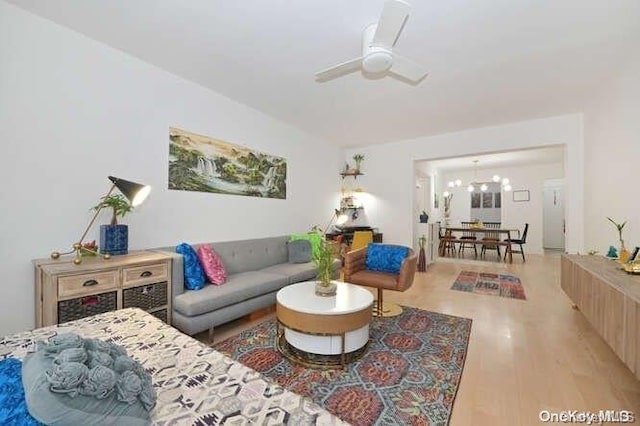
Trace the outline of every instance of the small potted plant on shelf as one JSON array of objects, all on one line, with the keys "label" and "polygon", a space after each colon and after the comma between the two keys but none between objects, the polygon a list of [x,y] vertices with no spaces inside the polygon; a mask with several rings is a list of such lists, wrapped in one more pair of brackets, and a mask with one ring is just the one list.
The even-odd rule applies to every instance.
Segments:
[{"label": "small potted plant on shelf", "polygon": [[102,208],[112,208],[112,213],[111,222],[107,225],[101,225],[100,230],[100,253],[114,255],[128,254],[128,226],[123,224],[118,224],[118,218],[122,218],[134,209],[123,194],[116,194],[103,197],[101,202],[92,208],[94,211]]},{"label": "small potted plant on shelf", "polygon": [[360,173],[360,170],[361,164],[364,159],[365,158],[363,154],[356,154],[353,157],[354,162],[355,160],[355,167],[356,173]]}]

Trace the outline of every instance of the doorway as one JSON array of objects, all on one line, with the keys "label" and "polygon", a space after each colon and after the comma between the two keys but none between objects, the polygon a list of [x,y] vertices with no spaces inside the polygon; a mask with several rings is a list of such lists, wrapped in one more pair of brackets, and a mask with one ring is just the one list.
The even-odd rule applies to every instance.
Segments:
[{"label": "doorway", "polygon": [[564,190],[564,179],[553,179],[544,181],[543,190],[543,249],[565,250],[565,213]]}]

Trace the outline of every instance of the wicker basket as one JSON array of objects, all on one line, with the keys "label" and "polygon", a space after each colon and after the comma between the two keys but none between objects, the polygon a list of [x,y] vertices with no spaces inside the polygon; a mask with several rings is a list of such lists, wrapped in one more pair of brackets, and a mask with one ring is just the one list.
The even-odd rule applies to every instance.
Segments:
[{"label": "wicker basket", "polygon": [[147,311],[157,307],[167,305],[167,281],[130,288],[123,290],[123,308],[137,307]]},{"label": "wicker basket", "polygon": [[70,321],[110,311],[116,310],[117,306],[117,292],[110,292],[100,294],[82,297],[74,299],[58,301],[58,323]]},{"label": "wicker basket", "polygon": [[150,314],[152,315],[166,323],[167,321],[167,310],[165,309],[162,310],[153,312]]}]

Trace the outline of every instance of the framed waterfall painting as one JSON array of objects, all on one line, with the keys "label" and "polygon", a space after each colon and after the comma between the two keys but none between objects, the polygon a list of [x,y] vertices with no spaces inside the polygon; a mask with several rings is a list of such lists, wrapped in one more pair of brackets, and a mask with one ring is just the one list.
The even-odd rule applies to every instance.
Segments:
[{"label": "framed waterfall painting", "polygon": [[286,199],[287,164],[284,158],[264,153],[239,145],[176,128],[170,128],[169,141],[168,189],[282,199]]}]

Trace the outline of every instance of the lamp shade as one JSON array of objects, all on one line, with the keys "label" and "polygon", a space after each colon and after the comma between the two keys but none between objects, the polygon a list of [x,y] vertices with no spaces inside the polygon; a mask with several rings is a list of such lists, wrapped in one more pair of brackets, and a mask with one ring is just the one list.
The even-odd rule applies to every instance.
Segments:
[{"label": "lamp shade", "polygon": [[129,201],[133,207],[139,206],[146,198],[149,195],[151,188],[150,186],[137,183],[129,181],[119,178],[111,176],[107,176],[115,186]]}]

